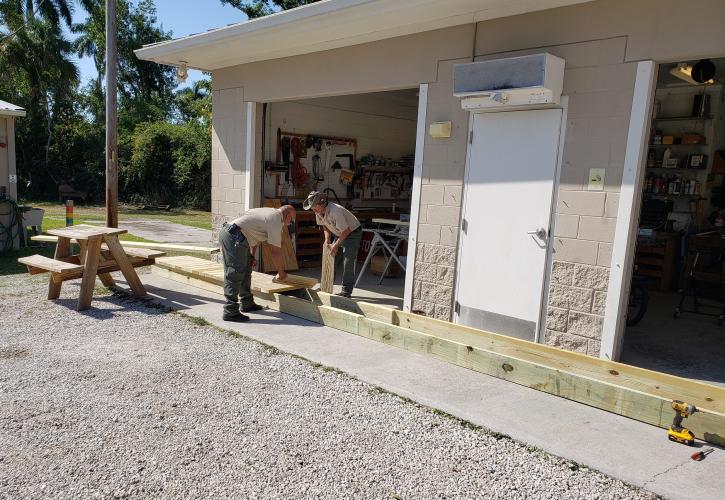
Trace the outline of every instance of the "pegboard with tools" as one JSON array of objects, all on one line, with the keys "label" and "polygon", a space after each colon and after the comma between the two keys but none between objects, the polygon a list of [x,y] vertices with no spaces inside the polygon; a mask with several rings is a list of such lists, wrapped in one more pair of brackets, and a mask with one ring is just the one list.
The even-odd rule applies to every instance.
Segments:
[{"label": "pegboard with tools", "polygon": [[[353,138],[327,136],[287,132],[277,129],[276,161],[267,163],[267,174],[280,176],[275,185],[280,186],[274,196],[288,196],[297,189],[305,190],[330,188],[345,194],[347,186],[351,184],[354,173],[357,150],[357,140]],[[265,194],[269,196],[273,194],[268,190]]]}]

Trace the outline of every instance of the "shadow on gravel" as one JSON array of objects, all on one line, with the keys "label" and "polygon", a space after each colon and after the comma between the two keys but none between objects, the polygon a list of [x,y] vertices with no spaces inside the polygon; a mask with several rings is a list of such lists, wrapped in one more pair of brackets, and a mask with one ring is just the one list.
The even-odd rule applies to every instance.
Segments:
[{"label": "shadow on gravel", "polygon": [[76,298],[64,298],[53,300],[54,303],[78,314],[102,320],[106,320],[111,319],[115,316],[116,310],[100,309],[93,306],[92,304],[100,301],[113,302],[108,300],[103,300],[107,297],[102,297],[100,298],[94,298],[90,308],[84,311],[77,311],[78,299]]}]

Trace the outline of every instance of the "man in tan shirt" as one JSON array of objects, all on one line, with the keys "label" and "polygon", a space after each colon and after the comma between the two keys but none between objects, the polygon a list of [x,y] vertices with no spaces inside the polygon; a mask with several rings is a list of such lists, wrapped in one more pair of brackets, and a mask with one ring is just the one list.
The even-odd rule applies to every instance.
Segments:
[{"label": "man in tan shirt", "polygon": [[[342,268],[342,290],[338,295],[350,297],[353,291],[355,276],[355,266],[362,235],[362,230],[360,222],[350,211],[338,204],[329,202],[325,193],[313,191],[304,202],[303,208],[307,210],[312,209],[316,215],[317,224],[323,227],[325,238],[324,245],[330,245],[330,253],[335,259],[335,268]],[[331,245],[331,240],[334,235],[334,241]]]},{"label": "man in tan shirt", "polygon": [[[224,262],[224,292],[226,300],[223,316],[224,321],[244,322],[250,318],[242,313],[261,310],[261,306],[255,303],[251,290],[251,282],[252,270],[256,265],[255,255],[257,246],[266,240],[269,244],[273,263],[277,271],[275,280],[283,281],[287,278],[282,250],[282,232],[295,218],[296,212],[293,206],[287,205],[278,208],[257,208],[246,211],[242,216],[229,223],[225,223],[219,235],[219,240]],[[241,312],[239,303],[241,300]]]}]

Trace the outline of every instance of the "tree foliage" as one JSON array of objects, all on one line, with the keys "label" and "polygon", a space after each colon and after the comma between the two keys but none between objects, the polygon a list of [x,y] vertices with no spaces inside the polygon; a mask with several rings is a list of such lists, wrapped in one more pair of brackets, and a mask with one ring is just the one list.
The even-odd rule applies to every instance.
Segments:
[{"label": "tree foliage", "polygon": [[318,0],[221,0],[222,4],[230,5],[240,10],[250,19],[266,16],[282,10],[286,10],[317,2]]},{"label": "tree foliage", "polygon": [[[20,197],[35,199],[55,199],[59,183],[69,182],[80,190],[87,191],[92,201],[103,202],[105,178],[105,0],[0,0],[0,98],[26,108],[27,116],[15,121]],[[162,29],[158,21],[153,0],[117,0],[118,98],[119,183],[121,200],[194,206],[208,209],[210,202],[211,84],[209,80],[196,81],[192,86],[175,91],[174,68],[137,59],[133,51],[143,45],[170,39],[171,33]],[[99,75],[81,86],[73,57],[91,57]],[[74,5],[85,15],[73,24]],[[74,38],[70,40],[64,35],[63,26],[68,26]]]},{"label": "tree foliage", "polygon": [[210,177],[211,145],[207,128],[195,123],[185,123],[177,124],[157,121],[138,124],[132,136],[132,154],[129,162],[125,163],[122,169],[125,191],[136,194],[133,201],[141,201],[156,204],[169,204],[199,207],[208,207],[210,203]]}]

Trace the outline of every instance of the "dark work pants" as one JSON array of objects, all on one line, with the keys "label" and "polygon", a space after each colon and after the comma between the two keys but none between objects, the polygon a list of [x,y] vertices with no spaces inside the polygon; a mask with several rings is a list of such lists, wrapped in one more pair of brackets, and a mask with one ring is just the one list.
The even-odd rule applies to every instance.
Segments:
[{"label": "dark work pants", "polygon": [[244,308],[255,303],[251,291],[251,278],[252,274],[251,263],[252,258],[248,243],[245,238],[242,242],[234,235],[229,233],[226,228],[222,228],[219,234],[219,241],[223,256],[224,270],[224,293],[226,300],[224,311],[228,314],[235,314],[239,312],[239,300]]},{"label": "dark work pants", "polygon": [[342,291],[346,293],[352,293],[355,281],[355,266],[362,236],[362,230],[359,228],[349,235],[341,244],[335,259],[335,276],[342,276]]}]

